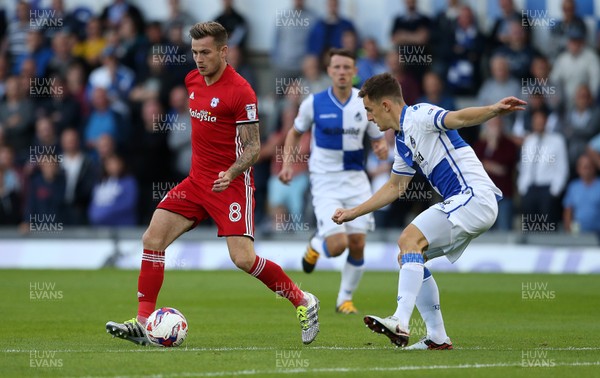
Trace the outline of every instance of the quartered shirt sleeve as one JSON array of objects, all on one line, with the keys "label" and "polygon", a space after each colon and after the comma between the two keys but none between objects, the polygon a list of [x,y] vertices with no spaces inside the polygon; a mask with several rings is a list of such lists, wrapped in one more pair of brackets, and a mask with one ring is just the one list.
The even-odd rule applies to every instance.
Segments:
[{"label": "quartered shirt sleeve", "polygon": [[449,131],[444,122],[445,118],[449,111],[437,106],[430,104],[421,104],[418,110],[413,113],[413,118],[419,128],[423,132],[432,132]]},{"label": "quartered shirt sleeve", "polygon": [[294,127],[299,133],[303,133],[309,130],[314,122],[314,105],[313,107],[314,98],[312,94],[311,94],[302,102],[299,108],[298,114],[294,121]]},{"label": "quartered shirt sleeve", "polygon": [[367,125],[367,133],[370,139],[372,140],[376,140],[380,139],[384,137],[384,133],[383,132],[379,130],[378,126],[374,123],[369,121]]},{"label": "quartered shirt sleeve", "polygon": [[392,173],[397,175],[408,176],[413,176],[417,172],[413,168],[408,165],[399,154],[397,147],[394,147],[394,162],[392,168]]}]

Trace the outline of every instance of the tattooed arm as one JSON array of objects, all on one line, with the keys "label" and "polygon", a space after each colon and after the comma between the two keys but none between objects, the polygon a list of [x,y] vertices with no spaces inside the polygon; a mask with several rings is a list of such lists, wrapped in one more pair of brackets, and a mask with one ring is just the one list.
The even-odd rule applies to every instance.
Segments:
[{"label": "tattooed arm", "polygon": [[235,178],[253,165],[258,159],[260,151],[260,147],[259,124],[257,123],[237,125],[238,132],[243,149],[243,151],[231,167],[226,171],[219,172],[218,179],[214,181],[212,190],[215,192],[221,192],[225,190]]}]

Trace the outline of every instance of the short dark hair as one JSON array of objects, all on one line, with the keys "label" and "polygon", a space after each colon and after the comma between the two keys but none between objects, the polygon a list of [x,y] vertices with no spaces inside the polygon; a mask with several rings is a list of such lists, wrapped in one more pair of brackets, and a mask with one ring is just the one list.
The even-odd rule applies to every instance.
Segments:
[{"label": "short dark hair", "polygon": [[327,53],[328,60],[327,63],[329,65],[333,56],[342,56],[350,58],[355,62],[356,62],[356,56],[351,50],[342,48],[330,48]]},{"label": "short dark hair", "polygon": [[226,30],[220,23],[212,21],[206,22],[198,23],[191,27],[189,34],[191,38],[196,40],[211,36],[213,37],[215,42],[219,47],[223,46],[227,44],[228,35]]},{"label": "short dark hair", "polygon": [[389,97],[398,102],[402,102],[402,92],[401,87],[397,80],[389,73],[385,73],[373,76],[366,80],[359,92],[358,96],[362,98],[367,97],[373,101],[378,101],[385,97]]}]

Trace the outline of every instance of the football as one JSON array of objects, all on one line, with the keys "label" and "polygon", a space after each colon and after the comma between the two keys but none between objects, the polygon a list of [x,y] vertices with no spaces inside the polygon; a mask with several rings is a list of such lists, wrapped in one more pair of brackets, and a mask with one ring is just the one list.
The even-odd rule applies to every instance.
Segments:
[{"label": "football", "polygon": [[184,341],[188,332],[188,324],[183,314],[179,311],[173,308],[168,307],[164,307],[154,311],[149,317],[145,326],[148,339],[153,343],[160,346],[169,347],[175,347],[181,345]]}]

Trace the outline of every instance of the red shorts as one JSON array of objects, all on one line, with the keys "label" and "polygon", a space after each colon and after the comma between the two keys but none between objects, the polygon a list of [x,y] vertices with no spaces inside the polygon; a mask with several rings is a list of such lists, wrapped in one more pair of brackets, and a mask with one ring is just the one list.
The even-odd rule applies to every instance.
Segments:
[{"label": "red shorts", "polygon": [[254,238],[254,188],[251,184],[247,184],[243,179],[235,179],[225,191],[216,193],[212,191],[212,184],[201,184],[192,181],[188,177],[168,192],[158,205],[156,209],[163,209],[176,213],[194,221],[192,228],[196,227],[199,222],[210,217],[214,220],[218,227],[218,236],[246,236]]}]

